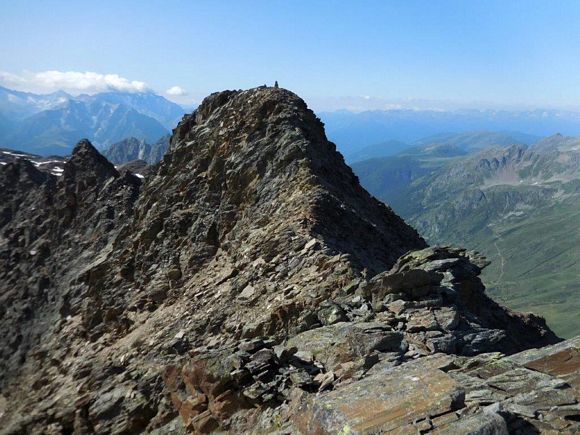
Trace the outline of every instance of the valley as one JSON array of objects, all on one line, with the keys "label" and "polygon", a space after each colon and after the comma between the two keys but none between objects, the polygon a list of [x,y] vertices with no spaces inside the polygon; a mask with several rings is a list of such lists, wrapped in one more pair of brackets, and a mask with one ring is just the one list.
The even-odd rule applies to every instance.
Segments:
[{"label": "valley", "polygon": [[514,145],[488,148],[467,154],[458,152],[434,153],[434,149],[450,149],[448,144],[420,148],[415,152],[355,163],[353,168],[367,189],[390,205],[433,244],[456,244],[480,251],[493,262],[481,275],[492,295],[514,309],[539,313],[546,317],[550,325],[562,336],[573,336],[580,332],[580,322],[576,315],[578,308],[578,277],[580,270],[580,230],[577,224],[580,220],[580,183],[578,138],[555,135],[531,145]]}]

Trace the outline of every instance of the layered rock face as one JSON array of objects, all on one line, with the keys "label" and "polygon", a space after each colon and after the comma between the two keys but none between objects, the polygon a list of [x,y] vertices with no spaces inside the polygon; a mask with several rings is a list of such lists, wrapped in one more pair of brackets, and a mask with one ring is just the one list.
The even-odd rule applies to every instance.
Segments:
[{"label": "layered rock face", "polygon": [[[467,392],[484,384],[464,373],[514,353],[559,342],[540,317],[511,313],[488,298],[478,276],[486,261],[475,253],[453,248],[428,248],[422,238],[387,207],[366,193],[325,134],[322,124],[299,97],[283,89],[262,87],[246,91],[227,91],[210,95],[193,114],[185,116],[174,131],[168,153],[143,181],[126,170],[118,171],[85,140],[77,145],[60,178],[41,172],[23,159],[0,167],[0,285],[1,368],[0,425],[4,433],[172,433],[245,432],[316,433],[438,430],[450,423],[458,430],[484,423],[484,406],[494,403],[493,423],[506,430],[525,424],[572,428],[578,417],[574,379],[529,381],[521,392],[544,388],[548,395],[566,395],[544,410],[544,402],[520,409],[514,393],[496,394],[492,383],[484,400],[472,399]],[[374,394],[371,385],[400,392],[401,401]],[[366,407],[384,410],[378,415],[361,411]],[[356,397],[358,409],[346,407]],[[395,408],[410,403],[403,414]],[[392,411],[400,417],[384,419]],[[413,397],[424,394],[423,403]]]}]

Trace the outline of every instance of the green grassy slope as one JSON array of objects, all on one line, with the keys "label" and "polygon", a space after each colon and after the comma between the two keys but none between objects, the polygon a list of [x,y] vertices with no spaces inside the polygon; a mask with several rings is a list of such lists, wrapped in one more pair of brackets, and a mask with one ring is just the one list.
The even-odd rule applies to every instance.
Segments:
[{"label": "green grassy slope", "polygon": [[458,244],[484,253],[493,262],[484,271],[482,278],[490,294],[514,310],[532,312],[543,316],[559,336],[570,337],[580,334],[580,247],[580,202],[577,196],[564,201],[531,210],[520,216],[514,215],[487,225],[483,224],[474,217],[470,222],[475,225],[470,233],[446,231],[430,239],[431,243],[443,244],[448,243]]},{"label": "green grassy slope", "polygon": [[[476,155],[446,157],[427,155],[370,160],[353,166],[363,185],[377,197],[388,203],[432,244],[455,244],[478,250],[486,255],[493,263],[481,275],[490,294],[511,308],[521,311],[529,311],[544,316],[551,327],[561,336],[568,337],[580,334],[580,211],[580,180],[578,165],[579,153],[576,141],[571,145],[563,141],[571,138],[551,139],[557,144],[535,148],[518,147],[485,150]],[[403,168],[413,167],[414,176],[406,178],[404,182],[392,177],[398,170],[401,163]]]}]

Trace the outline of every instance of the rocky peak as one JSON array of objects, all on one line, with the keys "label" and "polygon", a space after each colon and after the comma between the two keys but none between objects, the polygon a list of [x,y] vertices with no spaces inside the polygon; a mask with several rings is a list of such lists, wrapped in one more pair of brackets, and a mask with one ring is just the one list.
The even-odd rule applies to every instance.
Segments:
[{"label": "rocky peak", "polygon": [[86,138],[77,143],[72,152],[71,156],[64,167],[64,178],[66,182],[74,182],[81,178],[85,180],[88,184],[100,183],[109,178],[119,176],[113,164],[108,161],[104,156],[100,154],[94,146]]},{"label": "rocky peak", "polygon": [[123,164],[136,159],[144,159],[145,155],[149,152],[150,145],[145,142],[144,140],[133,137],[129,137],[113,144],[105,150],[104,155],[109,161],[115,164]]},{"label": "rocky peak", "polygon": [[[192,115],[186,116],[174,131],[171,147],[151,185],[158,189],[160,184],[167,186],[177,183],[183,187],[177,196],[172,196],[172,189],[165,188],[166,196],[155,200],[160,209],[191,206],[191,201],[202,200],[213,221],[218,240],[233,239],[227,235],[232,231],[248,232],[252,227],[265,226],[269,222],[280,222],[303,237],[318,238],[334,252],[348,254],[358,269],[368,268],[373,273],[390,267],[399,256],[410,249],[424,247],[424,241],[386,206],[373,198],[361,188],[356,177],[331,142],[326,139],[322,123],[298,96],[284,89],[261,87],[245,91],[227,91],[210,95]],[[184,192],[186,183],[190,193],[196,192],[196,199]],[[243,228],[238,216],[245,215]],[[144,202],[145,208],[150,209],[150,202]],[[240,233],[235,239],[246,240]]]},{"label": "rocky peak", "polygon": [[55,324],[62,317],[68,315],[69,299],[82,296],[75,293],[75,286],[66,277],[76,277],[82,267],[103,249],[123,224],[140,188],[140,180],[131,174],[120,176],[115,168],[85,139],[76,146],[73,154],[64,165],[61,178],[36,169],[45,163],[19,159],[0,167],[0,296],[3,306],[11,307],[0,312],[1,327],[11,338],[3,341],[0,350],[3,362],[0,366],[0,385],[4,385],[12,372],[18,369],[30,350],[41,343],[47,334],[54,333]]}]

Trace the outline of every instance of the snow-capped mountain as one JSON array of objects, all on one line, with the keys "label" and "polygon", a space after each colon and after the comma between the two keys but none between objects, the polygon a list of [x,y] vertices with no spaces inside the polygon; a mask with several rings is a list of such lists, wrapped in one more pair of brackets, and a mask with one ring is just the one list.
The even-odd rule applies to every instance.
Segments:
[{"label": "snow-capped mountain", "polygon": [[115,105],[122,105],[130,107],[140,113],[155,119],[163,125],[166,129],[170,130],[175,127],[185,112],[182,107],[152,92],[133,93],[129,92],[106,92],[93,95],[80,95],[77,100],[95,103],[107,103]]},{"label": "snow-capped mountain", "polygon": [[25,118],[41,111],[53,109],[64,104],[69,100],[75,98],[63,91],[59,91],[49,94],[40,95],[26,92],[22,92],[8,89],[0,86],[0,113],[6,119],[21,120]]}]

